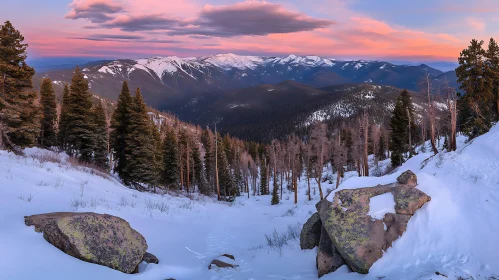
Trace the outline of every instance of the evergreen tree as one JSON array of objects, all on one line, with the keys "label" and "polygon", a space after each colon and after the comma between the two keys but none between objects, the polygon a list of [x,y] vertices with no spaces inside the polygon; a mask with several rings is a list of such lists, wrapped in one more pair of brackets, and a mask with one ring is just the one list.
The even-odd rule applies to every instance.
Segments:
[{"label": "evergreen tree", "polygon": [[154,185],[156,179],[154,157],[154,141],[151,129],[150,120],[145,102],[144,101],[139,88],[137,88],[133,101],[128,130],[125,140],[126,153],[125,155],[127,163],[124,172],[126,173],[127,183],[136,187],[141,184]]},{"label": "evergreen tree", "polygon": [[69,98],[70,94],[69,92],[69,88],[67,84],[64,85],[64,86],[62,102],[61,108],[61,112],[59,117],[58,134],[58,142],[59,146],[62,150],[66,150],[67,148],[67,132],[68,122]]},{"label": "evergreen tree", "polygon": [[492,94],[491,99],[493,100],[493,104],[495,108],[494,113],[496,116],[496,120],[499,120],[499,47],[496,41],[492,37],[489,42],[488,49],[486,53],[487,61],[487,76],[488,80],[490,80],[492,88]]},{"label": "evergreen tree", "polygon": [[70,87],[69,104],[68,104],[66,133],[67,145],[67,151],[69,155],[75,156],[84,162],[91,162],[95,145],[95,139],[92,109],[92,97],[88,87],[88,81],[84,78],[84,74],[80,71],[79,67],[76,67]]},{"label": "evergreen tree", "polygon": [[198,186],[199,192],[205,195],[210,195],[211,193],[210,189],[209,189],[205,178],[204,171],[204,167],[201,159],[198,144],[193,147],[192,157],[193,161],[194,179]]},{"label": "evergreen tree", "polygon": [[179,170],[179,156],[177,138],[175,132],[173,128],[168,128],[165,134],[165,137],[163,141],[163,155],[162,182],[166,187],[171,188],[178,188],[180,179]]},{"label": "evergreen tree", "polygon": [[465,113],[468,113],[462,125],[463,130],[470,138],[474,138],[487,132],[490,128],[492,124],[493,114],[492,110],[495,97],[493,93],[493,82],[489,74],[486,57],[486,52],[482,47],[483,41],[472,40],[470,46],[461,52],[459,59],[460,66],[456,69],[456,73],[460,87],[466,94],[461,102],[465,102],[469,110]]},{"label": "evergreen tree", "polygon": [[213,185],[215,176],[214,177],[215,171],[215,165],[214,140],[214,136],[212,132],[210,130],[206,129],[205,131],[204,129],[201,137],[201,141],[205,150],[204,161],[206,178],[207,182],[209,185]]},{"label": "evergreen tree", "polygon": [[261,162],[260,169],[260,191],[261,195],[267,195],[268,193],[268,189],[267,170],[267,166],[265,157],[264,157]]},{"label": "evergreen tree", "polygon": [[227,155],[222,138],[218,134],[217,138],[218,144],[218,155],[217,159],[218,163],[218,173],[220,190],[221,194],[225,197],[226,200],[231,201],[235,198],[236,194],[236,188],[232,176],[226,154]]},{"label": "evergreen tree", "polygon": [[402,97],[400,95],[396,101],[395,106],[390,123],[391,131],[390,140],[391,160],[392,166],[396,167],[401,165],[403,162],[403,157],[406,134],[408,123],[407,114]]},{"label": "evergreen tree", "polygon": [[40,145],[43,147],[51,147],[57,144],[56,122],[57,120],[57,106],[55,93],[52,86],[52,81],[48,78],[44,78],[41,85],[40,94],[40,101],[42,114],[41,123],[41,134],[39,140]]},{"label": "evergreen tree", "polygon": [[28,45],[23,42],[24,38],[19,31],[15,29],[8,20],[0,28],[0,144],[11,150],[17,150],[17,147],[23,148],[33,146],[36,142],[40,130],[39,119],[40,116],[38,107],[35,104],[37,94],[32,85],[32,78],[35,73],[34,69],[28,66],[25,61],[27,57],[27,49]]},{"label": "evergreen tree", "polygon": [[378,160],[385,160],[386,158],[385,142],[385,137],[383,132],[381,130],[380,134],[379,145],[377,153]]},{"label": "evergreen tree", "polygon": [[116,172],[125,183],[128,181],[125,171],[127,163],[126,155],[128,151],[126,144],[126,138],[129,132],[129,128],[132,109],[132,98],[126,81],[124,81],[120,95],[119,95],[117,104],[111,119],[111,126],[110,145],[112,150],[115,163],[114,172]]},{"label": "evergreen tree", "polygon": [[99,101],[97,105],[93,111],[94,132],[95,136],[93,160],[94,164],[100,168],[107,170],[109,169],[109,158],[108,160],[109,152],[109,140],[107,122],[105,111],[101,101]]}]

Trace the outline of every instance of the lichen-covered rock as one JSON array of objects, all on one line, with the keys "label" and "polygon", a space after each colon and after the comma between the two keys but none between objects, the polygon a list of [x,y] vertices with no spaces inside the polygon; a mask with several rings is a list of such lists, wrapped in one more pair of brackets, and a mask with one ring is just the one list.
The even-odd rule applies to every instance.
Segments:
[{"label": "lichen-covered rock", "polygon": [[319,278],[326,274],[336,271],[340,267],[345,264],[343,259],[338,251],[333,244],[328,234],[325,229],[321,226],[320,244],[319,242],[316,260],[316,264],[318,271],[318,276]]},{"label": "lichen-covered rock", "polygon": [[396,213],[401,214],[408,215],[412,215],[419,209],[427,202],[431,200],[431,198],[423,192],[415,188],[410,187],[406,186],[397,186],[393,191],[393,193],[396,205],[395,206]]},{"label": "lichen-covered rock", "polygon": [[[409,218],[431,198],[423,192],[415,188],[417,181],[416,175],[410,171],[406,171],[397,179],[397,183],[386,185],[380,185],[368,188],[338,190],[334,195],[332,203],[328,201],[321,201],[317,206],[322,224],[332,243],[346,263],[353,271],[366,274],[374,263],[383,256],[383,251],[390,247],[393,241],[400,237],[406,229]],[[369,214],[369,204],[371,198],[386,193],[393,193],[395,205],[395,213],[387,213],[382,220],[373,218]]]},{"label": "lichen-covered rock", "polygon": [[408,170],[404,172],[397,178],[397,182],[402,185],[406,185],[412,187],[418,186],[417,185],[417,178],[415,174],[410,170]]},{"label": "lichen-covered rock", "polygon": [[369,212],[369,201],[371,197],[377,196],[392,191],[392,186],[377,186],[377,187],[346,190],[341,190],[335,194],[332,206],[327,214],[323,215],[322,221],[324,227],[327,231],[333,243],[338,250],[345,261],[353,271],[361,273],[367,273],[372,264],[382,256],[385,241],[383,221],[375,220],[366,214]]},{"label": "lichen-covered rock", "polygon": [[150,263],[159,264],[159,262],[158,258],[154,255],[148,252],[146,252],[143,257],[142,260],[143,262]]},{"label": "lichen-covered rock", "polygon": [[142,235],[130,227],[128,222],[120,218],[105,214],[59,212],[57,213],[52,213],[29,216],[25,216],[25,224],[28,226],[34,225],[37,232],[43,232],[43,237],[50,243],[64,252],[81,260],[105,266],[127,273],[132,273],[137,272],[138,265],[142,260],[145,253],[148,247],[146,241]]},{"label": "lichen-covered rock", "polygon": [[319,243],[321,235],[321,230],[322,224],[318,213],[316,213],[311,216],[303,226],[300,236],[300,246],[302,250],[315,248]]}]

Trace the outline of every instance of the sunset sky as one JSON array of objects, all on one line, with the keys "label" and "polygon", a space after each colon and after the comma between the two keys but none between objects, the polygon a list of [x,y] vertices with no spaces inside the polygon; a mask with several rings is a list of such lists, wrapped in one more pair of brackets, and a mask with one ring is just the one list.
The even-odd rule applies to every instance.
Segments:
[{"label": "sunset sky", "polygon": [[455,61],[460,52],[472,38],[487,40],[491,37],[499,37],[499,0],[426,0],[410,1],[388,0],[289,0],[285,1],[183,0],[52,0],[48,1],[28,0],[1,0],[0,21],[10,20],[24,35],[30,46],[29,55],[36,58],[60,56],[66,57],[136,58],[140,57],[176,55],[181,57],[228,53],[259,55],[314,55],[342,59],[379,59],[421,61]]}]

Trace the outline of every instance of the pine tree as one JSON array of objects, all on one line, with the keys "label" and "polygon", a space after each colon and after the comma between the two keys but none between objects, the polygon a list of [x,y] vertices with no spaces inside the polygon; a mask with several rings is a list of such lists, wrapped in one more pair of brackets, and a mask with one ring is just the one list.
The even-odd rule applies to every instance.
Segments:
[{"label": "pine tree", "polygon": [[194,179],[198,186],[199,192],[205,195],[210,195],[211,193],[210,189],[207,184],[204,173],[204,168],[203,163],[201,159],[198,145],[195,145],[193,149],[192,157],[193,159]]},{"label": "pine tree", "polygon": [[226,154],[227,155],[222,138],[219,134],[217,138],[218,144],[218,158],[217,156],[218,164],[218,172],[220,191],[226,200],[231,201],[235,198],[236,193],[234,181],[231,174],[229,165]]},{"label": "pine tree", "polygon": [[210,130],[206,129],[205,131],[204,129],[201,137],[201,141],[205,150],[204,161],[206,178],[207,182],[209,185],[213,185],[214,181],[215,168],[214,141],[213,142],[214,136],[213,134]]},{"label": "pine tree", "polygon": [[263,195],[267,195],[268,193],[267,191],[268,189],[267,181],[268,183],[267,176],[267,167],[266,160],[264,157],[261,161],[260,168],[260,194]]},{"label": "pine tree", "polygon": [[142,184],[153,185],[156,179],[155,174],[154,151],[154,141],[151,129],[150,120],[146,105],[141,94],[140,89],[137,89],[133,101],[128,131],[125,140],[126,154],[125,154],[127,163],[124,171],[127,175],[127,183],[135,187],[139,187]]},{"label": "pine tree", "polygon": [[93,114],[94,131],[95,137],[93,159],[93,163],[100,168],[107,170],[109,169],[109,158],[108,160],[109,152],[109,140],[107,122],[105,111],[101,101],[100,100],[95,108],[94,107]]},{"label": "pine tree", "polygon": [[130,121],[132,110],[132,98],[126,81],[124,81],[120,95],[119,95],[116,107],[111,119],[111,126],[110,145],[112,150],[115,163],[114,172],[116,172],[125,183],[127,182],[127,175],[125,171],[127,164],[127,160],[126,155],[129,150],[125,143],[129,130]]},{"label": "pine tree", "polygon": [[487,66],[486,71],[488,80],[490,80],[492,88],[492,94],[491,99],[494,100],[493,104],[495,108],[494,112],[496,116],[496,120],[499,120],[499,46],[495,40],[492,37],[489,42],[488,49],[486,53],[487,61]]},{"label": "pine tree", "polygon": [[392,166],[396,167],[401,165],[403,162],[403,157],[407,124],[408,123],[406,110],[401,96],[400,95],[397,99],[390,123],[391,131],[390,140],[391,160]]},{"label": "pine tree", "polygon": [[166,132],[165,137],[163,141],[163,165],[162,182],[166,187],[171,188],[178,188],[180,179],[179,170],[179,156],[177,138],[175,132],[173,128],[168,128]]},{"label": "pine tree", "polygon": [[42,116],[41,121],[41,132],[39,142],[42,147],[51,147],[57,144],[56,122],[57,120],[57,106],[55,93],[52,86],[52,81],[48,78],[44,78],[41,85],[40,94],[40,100]]},{"label": "pine tree", "polygon": [[61,112],[59,117],[58,132],[58,142],[60,149],[65,150],[67,149],[67,132],[68,122],[69,98],[70,94],[69,92],[69,88],[67,84],[64,85],[64,86],[62,102],[61,108]]},{"label": "pine tree", "polygon": [[18,147],[22,148],[33,146],[39,136],[40,127],[39,123],[40,113],[38,108],[35,104],[37,94],[32,85],[32,78],[35,73],[34,69],[28,66],[25,61],[27,57],[27,44],[23,43],[24,39],[20,32],[13,27],[10,21],[6,21],[0,28],[0,144],[11,150],[18,151]]},{"label": "pine tree", "polygon": [[75,156],[84,162],[92,162],[93,151],[95,144],[95,139],[92,109],[92,96],[89,91],[88,82],[84,77],[84,74],[80,71],[79,67],[76,67],[70,87],[69,104],[68,104],[66,133],[67,145],[67,151],[69,155]]},{"label": "pine tree", "polygon": [[493,82],[488,76],[486,55],[486,51],[482,47],[483,41],[472,40],[470,46],[460,53],[459,62],[460,66],[456,69],[456,73],[460,87],[465,93],[461,102],[464,102],[469,109],[466,113],[468,113],[462,126],[463,130],[470,138],[474,138],[487,132],[491,128],[493,116],[492,110],[495,97],[493,93]]},{"label": "pine tree", "polygon": [[385,142],[385,137],[383,132],[381,130],[380,135],[379,144],[379,148],[377,152],[378,161],[379,160],[385,160],[386,158]]}]

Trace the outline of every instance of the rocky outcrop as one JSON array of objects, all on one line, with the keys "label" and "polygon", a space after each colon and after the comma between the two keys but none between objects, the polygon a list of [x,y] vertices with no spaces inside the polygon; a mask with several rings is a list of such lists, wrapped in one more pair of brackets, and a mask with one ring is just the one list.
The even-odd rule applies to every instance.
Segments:
[{"label": "rocky outcrop", "polygon": [[212,261],[208,267],[208,269],[211,269],[215,267],[215,266],[219,268],[234,268],[238,266],[239,265],[236,265],[221,261],[221,260],[216,259]]},{"label": "rocky outcrop", "polygon": [[25,216],[25,225],[30,226],[35,225],[35,231],[43,233],[43,237],[50,243],[67,254],[84,261],[105,266],[127,273],[133,273],[138,272],[138,265],[142,261],[148,247],[146,241],[142,235],[130,227],[128,222],[120,218],[105,214],[60,212],[56,213],[52,213],[29,216]]},{"label": "rocky outcrop", "polygon": [[302,250],[307,249],[312,249],[319,245],[321,234],[322,223],[318,213],[316,213],[311,216],[303,226],[300,236],[300,246]]},{"label": "rocky outcrop", "polygon": [[[325,199],[316,205],[318,211],[309,220],[318,213],[321,223],[322,233],[320,237],[317,259],[317,265],[319,277],[335,270],[344,263],[348,265],[352,271],[367,274],[372,265],[382,256],[384,251],[391,246],[393,241],[400,237],[405,231],[410,217],[427,202],[430,201],[430,197],[423,192],[415,188],[417,184],[417,176],[409,170],[399,176],[396,183],[366,188],[340,190],[335,193],[332,202]],[[382,220],[369,216],[370,198],[391,192],[394,198],[395,208],[395,213],[386,213]],[[301,234],[310,233],[310,226],[305,224]]]}]

